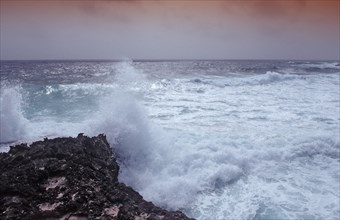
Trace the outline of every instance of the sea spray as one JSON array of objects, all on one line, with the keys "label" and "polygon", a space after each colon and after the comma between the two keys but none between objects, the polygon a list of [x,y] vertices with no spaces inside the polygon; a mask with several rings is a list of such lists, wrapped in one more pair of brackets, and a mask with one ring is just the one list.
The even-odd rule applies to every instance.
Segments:
[{"label": "sea spray", "polygon": [[[109,141],[117,153],[120,162],[122,166],[121,173],[119,177],[125,183],[139,190],[145,198],[167,208],[174,209],[191,206],[199,192],[209,190],[213,190],[217,187],[221,187],[234,182],[241,178],[247,168],[246,162],[243,158],[239,159],[231,151],[224,151],[217,154],[212,158],[207,155],[205,150],[197,151],[196,145],[184,145],[184,143],[173,143],[178,138],[176,133],[168,132],[150,122],[147,116],[148,112],[140,103],[141,100],[136,99],[136,90],[131,88],[138,86],[142,88],[141,92],[145,91],[143,86],[153,86],[129,63],[122,63],[118,68],[115,78],[118,87],[114,91],[101,98],[99,102],[99,110],[96,114],[92,116],[91,128],[94,130],[89,133],[102,132],[107,134]],[[225,156],[221,155],[225,152]]]},{"label": "sea spray", "polygon": [[[22,141],[38,140],[46,137],[75,136],[79,133],[94,135],[105,133],[116,153],[121,167],[119,179],[138,190],[145,199],[164,207],[184,210],[188,215],[201,219],[336,219],[339,215],[339,176],[339,69],[327,67],[313,68],[302,66],[300,62],[268,61],[200,61],[170,62],[129,62],[59,63],[59,67],[68,67],[57,74],[44,73],[52,64],[48,62],[35,67],[33,72],[26,71],[24,84],[20,93],[25,94],[23,114],[27,119],[26,134],[18,138]],[[27,64],[13,62],[5,65],[13,69],[27,69]],[[15,73],[5,74],[5,78],[15,77]],[[317,65],[324,62],[310,62]]]},{"label": "sea spray", "polygon": [[27,124],[27,119],[23,116],[22,101],[21,88],[18,84],[14,86],[1,86],[0,109],[0,143],[15,142],[19,140],[25,139],[25,135],[27,134],[26,128]]},{"label": "sea spray", "polygon": [[131,95],[117,91],[112,93],[99,101],[99,109],[86,123],[91,123],[88,125],[92,128],[91,134],[100,133],[104,133],[108,135],[108,140],[115,149],[122,163],[136,165],[132,164],[138,160],[147,158],[148,147],[151,145],[150,141],[149,126],[147,116],[144,110]]}]

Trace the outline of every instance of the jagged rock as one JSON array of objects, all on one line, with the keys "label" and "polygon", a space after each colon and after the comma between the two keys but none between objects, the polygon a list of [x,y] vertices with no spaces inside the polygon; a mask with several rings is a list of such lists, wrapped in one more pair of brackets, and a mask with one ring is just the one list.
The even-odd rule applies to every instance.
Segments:
[{"label": "jagged rock", "polygon": [[114,155],[104,135],[90,138],[80,133],[77,138],[66,138],[46,139],[35,142],[29,146],[22,144],[11,147],[8,153],[0,153],[0,219],[81,219],[131,219],[135,220],[154,219],[162,220],[171,219],[189,219],[182,212],[170,212],[160,208],[149,202],[145,201],[141,195],[126,185],[117,181],[119,168]]}]

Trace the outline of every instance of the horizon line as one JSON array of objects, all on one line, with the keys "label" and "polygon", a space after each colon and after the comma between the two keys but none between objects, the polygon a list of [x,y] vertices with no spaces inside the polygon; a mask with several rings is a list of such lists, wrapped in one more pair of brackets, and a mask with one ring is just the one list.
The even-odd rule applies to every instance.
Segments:
[{"label": "horizon line", "polygon": [[70,62],[74,61],[95,62],[120,62],[124,61],[141,62],[154,62],[175,61],[332,61],[339,62],[340,60],[338,59],[248,59],[250,58],[244,59],[126,59],[122,58],[124,59],[0,59],[0,62],[11,62],[20,61],[24,62],[35,61],[49,61],[53,62],[54,61],[65,62],[69,61]]}]

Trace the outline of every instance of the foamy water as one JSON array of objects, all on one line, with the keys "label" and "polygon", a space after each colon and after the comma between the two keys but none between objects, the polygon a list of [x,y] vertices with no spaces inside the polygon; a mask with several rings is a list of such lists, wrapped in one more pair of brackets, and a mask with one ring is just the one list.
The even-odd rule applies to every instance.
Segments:
[{"label": "foamy water", "polygon": [[[82,131],[89,135],[105,134],[117,153],[121,167],[120,180],[136,189],[145,199],[163,207],[183,210],[187,215],[200,219],[339,219],[340,212],[339,205],[340,194],[339,183],[340,174],[339,113],[339,65],[334,62],[297,63],[293,62],[242,63],[200,62],[134,62],[117,63],[69,63],[7,64],[2,72],[1,97],[1,133],[2,151],[8,150],[6,142],[30,142],[44,137],[75,136]],[[22,74],[8,73],[16,64]]]}]

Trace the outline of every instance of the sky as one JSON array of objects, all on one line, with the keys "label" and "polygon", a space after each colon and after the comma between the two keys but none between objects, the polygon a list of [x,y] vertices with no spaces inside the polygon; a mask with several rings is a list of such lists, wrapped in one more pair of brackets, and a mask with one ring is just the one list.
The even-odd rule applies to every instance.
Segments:
[{"label": "sky", "polygon": [[140,1],[136,0],[96,1],[55,1],[1,0],[0,21],[0,60],[73,59],[228,59],[260,59],[339,60],[340,42],[339,17],[340,5],[339,0],[222,0],[218,1],[188,0],[171,0],[167,1],[157,0]]}]

